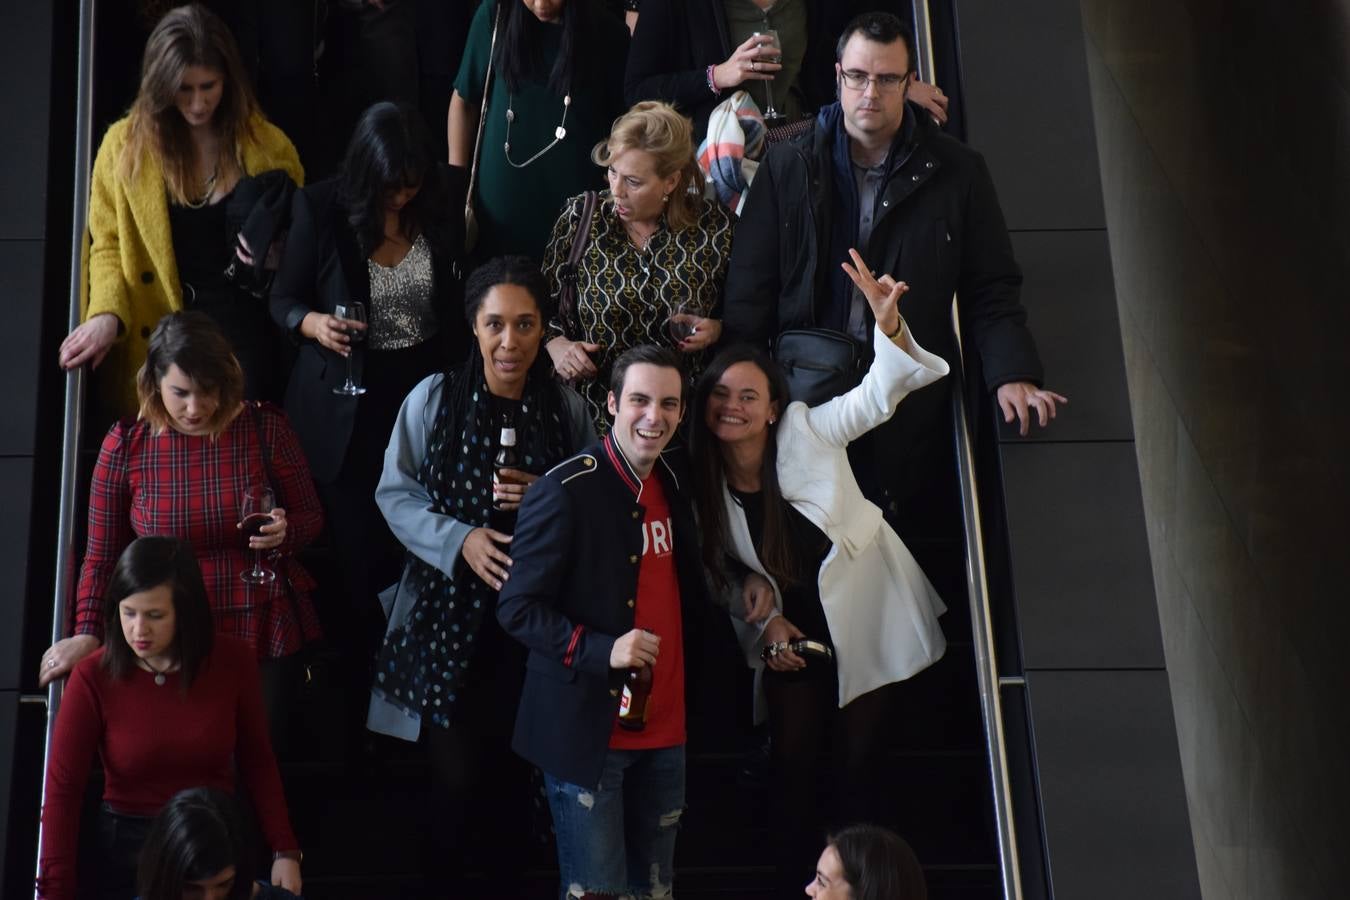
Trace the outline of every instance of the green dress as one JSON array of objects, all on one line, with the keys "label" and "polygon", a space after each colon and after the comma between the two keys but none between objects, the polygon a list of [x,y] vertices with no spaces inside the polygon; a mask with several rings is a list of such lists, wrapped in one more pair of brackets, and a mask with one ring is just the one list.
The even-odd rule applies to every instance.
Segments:
[{"label": "green dress", "polygon": [[[514,112],[510,135],[510,159],[518,164],[525,162],[553,141],[564,110],[563,98],[549,90],[546,80],[524,82],[512,98],[499,72],[493,73],[474,197],[480,235],[474,254],[481,261],[501,254],[524,254],[539,260],[564,200],[585,190],[605,187],[604,172],[590,159],[593,146],[607,138],[614,119],[626,110],[622,95],[628,36],[626,26],[598,4],[591,3],[583,27],[589,34],[579,35],[581,47],[574,71],[564,138],[529,165],[517,169],[508,162],[506,153],[508,101]],[[481,108],[484,80],[490,56],[495,2],[482,2],[473,19],[454,90],[476,111]],[[543,30],[544,71],[550,71],[558,55],[562,26],[539,23],[530,16],[526,23]]]}]

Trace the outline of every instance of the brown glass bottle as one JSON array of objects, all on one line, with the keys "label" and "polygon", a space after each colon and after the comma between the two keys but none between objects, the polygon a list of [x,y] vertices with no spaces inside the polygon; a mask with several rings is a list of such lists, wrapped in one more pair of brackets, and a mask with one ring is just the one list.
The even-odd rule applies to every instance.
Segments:
[{"label": "brown glass bottle", "polygon": [[620,727],[630,731],[642,731],[646,725],[648,707],[653,680],[653,664],[629,670],[622,689],[618,717],[617,721]]}]

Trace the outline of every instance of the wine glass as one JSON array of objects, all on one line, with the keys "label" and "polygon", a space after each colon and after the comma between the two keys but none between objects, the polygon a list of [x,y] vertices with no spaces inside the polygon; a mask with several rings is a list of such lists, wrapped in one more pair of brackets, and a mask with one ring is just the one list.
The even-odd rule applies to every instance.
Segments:
[{"label": "wine glass", "polygon": [[[762,61],[773,63],[781,63],[782,59],[781,43],[776,29],[766,29],[762,31],[753,32],[753,36],[761,38],[760,45],[770,47],[777,51],[777,55]],[[762,113],[767,126],[779,123],[783,118],[782,114],[776,110],[773,95],[773,79],[763,81],[766,94],[766,106]]]},{"label": "wine glass", "polygon": [[[261,528],[273,522],[271,512],[275,507],[275,495],[267,484],[248,487],[244,492],[241,504],[241,522],[240,526],[246,550],[249,546],[250,538],[261,535]],[[254,563],[252,568],[241,573],[240,578],[247,584],[267,584],[275,581],[276,573],[262,565],[262,550],[253,550]]]},{"label": "wine glass", "polygon": [[[341,386],[333,388],[333,393],[346,396],[360,396],[366,392],[366,388],[355,382],[353,378],[353,360],[354,347],[349,345],[349,352],[346,358],[347,368],[346,381]],[[365,306],[357,300],[346,304],[337,304],[334,308],[334,316],[346,321],[364,324],[367,320]],[[349,328],[345,330],[352,346],[365,338],[365,328]]]},{"label": "wine glass", "polygon": [[694,305],[682,302],[672,304],[666,323],[666,328],[677,348],[696,332],[696,323],[702,316]]}]

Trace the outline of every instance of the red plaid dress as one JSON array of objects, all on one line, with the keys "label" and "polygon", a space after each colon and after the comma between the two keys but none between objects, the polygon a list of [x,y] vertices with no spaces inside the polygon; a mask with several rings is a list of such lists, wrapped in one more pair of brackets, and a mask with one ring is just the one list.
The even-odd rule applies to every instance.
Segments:
[{"label": "red plaid dress", "polygon": [[[103,598],[119,554],[138,536],[169,535],[183,538],[192,546],[202,572],[217,631],[249,642],[261,659],[293,653],[320,632],[309,594],[316,582],[291,555],[312,541],[322,529],[322,512],[299,441],[282,412],[269,404],[261,405],[262,433],[270,448],[278,505],[286,509],[287,532],[278,557],[270,561],[280,577],[269,585],[249,585],[239,576],[253,561],[237,526],[244,489],[267,482],[254,414],[247,408],[217,437],[185,435],[169,427],[158,436],[144,419],[115,423],[102,444],[91,485],[87,547],[76,597],[74,633],[104,637]],[[301,621],[297,623],[282,580],[287,576],[294,588]]]}]

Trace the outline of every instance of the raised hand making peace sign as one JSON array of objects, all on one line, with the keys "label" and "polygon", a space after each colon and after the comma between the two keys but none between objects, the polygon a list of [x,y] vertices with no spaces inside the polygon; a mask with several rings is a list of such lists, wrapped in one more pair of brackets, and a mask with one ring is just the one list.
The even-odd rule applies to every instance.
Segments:
[{"label": "raised hand making peace sign", "polygon": [[906,282],[897,282],[890,274],[883,274],[880,279],[875,278],[856,249],[850,249],[849,254],[854,263],[850,265],[847,261],[841,264],[844,271],[863,294],[872,310],[876,323],[885,335],[896,336],[901,328],[901,318],[898,308],[899,298],[910,289]]}]

